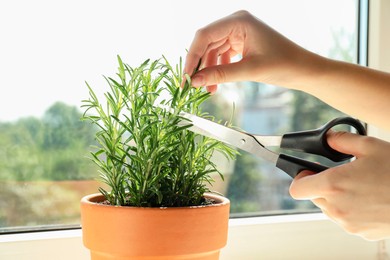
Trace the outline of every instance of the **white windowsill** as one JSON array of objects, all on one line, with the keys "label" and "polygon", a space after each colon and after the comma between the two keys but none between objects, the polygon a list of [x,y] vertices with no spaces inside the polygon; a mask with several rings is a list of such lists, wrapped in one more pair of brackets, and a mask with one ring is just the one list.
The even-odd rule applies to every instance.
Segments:
[{"label": "white windowsill", "polygon": [[[363,259],[378,259],[378,250],[383,247],[383,243],[366,241],[358,237],[347,234],[322,214],[305,214],[231,219],[229,225],[229,235],[228,244],[222,251],[220,260],[241,259]],[[80,260],[89,259],[89,251],[82,246],[81,230],[75,230],[53,231],[4,235],[0,236],[0,259],[5,260],[65,259]],[[386,254],[390,254],[388,249]]]}]

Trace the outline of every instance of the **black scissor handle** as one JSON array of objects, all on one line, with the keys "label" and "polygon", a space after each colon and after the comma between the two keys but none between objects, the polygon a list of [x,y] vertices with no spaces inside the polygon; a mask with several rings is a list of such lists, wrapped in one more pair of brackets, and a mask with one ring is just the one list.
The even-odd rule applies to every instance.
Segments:
[{"label": "black scissor handle", "polygon": [[366,129],[364,125],[358,120],[351,117],[339,117],[330,121],[323,126],[317,129],[312,130],[289,133],[283,135],[282,140],[280,147],[292,150],[314,154],[320,155],[325,157],[335,162],[339,162],[344,161],[353,157],[352,155],[342,153],[335,150],[330,147],[327,141],[327,132],[332,128],[337,125],[347,125],[351,126],[357,130],[360,135],[366,135]]},{"label": "black scissor handle", "polygon": [[320,164],[308,161],[307,161],[303,159],[288,155],[284,154],[280,154],[276,164],[276,167],[284,171],[285,172],[294,179],[298,173],[299,173],[304,170],[308,170],[317,173],[321,172],[328,169],[328,167]]}]

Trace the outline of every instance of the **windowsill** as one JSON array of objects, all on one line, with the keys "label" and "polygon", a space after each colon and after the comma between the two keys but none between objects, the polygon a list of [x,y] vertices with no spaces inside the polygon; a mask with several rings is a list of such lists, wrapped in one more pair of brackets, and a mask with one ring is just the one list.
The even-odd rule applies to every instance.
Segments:
[{"label": "windowsill", "polygon": [[31,241],[35,241],[53,239],[61,239],[76,238],[81,237],[81,229],[71,229],[73,230],[51,231],[47,231],[31,232],[15,234],[10,234],[0,235],[0,243],[26,242]]},{"label": "windowsill", "polygon": [[[229,225],[229,235],[228,244],[222,251],[220,260],[241,259],[258,259],[259,257],[267,259],[318,259],[322,257],[329,259],[376,259],[378,255],[378,242],[368,242],[358,237],[347,234],[320,212],[312,214],[305,214],[231,219]],[[0,235],[0,258],[4,260],[25,259],[33,260],[38,259],[89,259],[89,251],[82,246],[81,229],[70,230]]]},{"label": "windowsill", "polygon": [[[262,225],[277,224],[288,223],[307,222],[325,220],[327,219],[326,216],[321,213],[316,213],[312,214],[300,214],[288,215],[272,216],[258,217],[238,218],[230,219],[229,224],[229,228],[236,228],[242,226],[251,226]],[[82,235],[81,229],[69,229],[71,230],[50,231],[28,232],[24,233],[0,235],[0,243],[4,243],[21,242],[54,239],[80,238]]]}]

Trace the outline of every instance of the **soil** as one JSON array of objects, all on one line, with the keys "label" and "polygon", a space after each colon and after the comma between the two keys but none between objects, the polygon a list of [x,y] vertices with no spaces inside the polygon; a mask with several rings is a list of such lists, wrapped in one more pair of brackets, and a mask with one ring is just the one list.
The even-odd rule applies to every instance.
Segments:
[{"label": "soil", "polygon": [[[208,198],[204,198],[200,205],[198,206],[203,206],[208,205],[217,204],[217,203],[214,199]],[[111,204],[108,200],[104,200],[104,201],[99,202],[99,204],[104,205],[111,205]]]}]

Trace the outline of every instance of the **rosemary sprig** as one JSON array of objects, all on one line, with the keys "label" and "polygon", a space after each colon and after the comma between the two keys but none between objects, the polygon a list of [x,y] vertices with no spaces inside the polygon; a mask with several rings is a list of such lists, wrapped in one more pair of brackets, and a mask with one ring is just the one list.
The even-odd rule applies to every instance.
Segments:
[{"label": "rosemary sprig", "polygon": [[[89,92],[89,99],[82,101],[85,111],[83,118],[98,126],[99,130],[96,134],[97,145],[91,153],[91,159],[99,168],[100,180],[109,186],[110,190],[100,188],[100,191],[112,205],[121,205],[153,207],[170,206],[178,207],[202,204],[204,193],[210,191],[205,184],[213,181],[209,174],[219,171],[211,160],[213,153],[219,151],[229,158],[234,158],[235,151],[222,143],[186,130],[190,126],[183,126],[178,124],[181,119],[179,113],[183,111],[202,116],[208,116],[200,110],[200,105],[211,95],[203,89],[191,87],[191,79],[188,75],[182,88],[182,60],[173,68],[166,58],[154,61],[147,60],[138,67],[133,68],[123,62],[118,55],[119,68],[116,79],[109,77],[105,79],[110,87],[104,96],[104,100],[100,101],[91,86],[87,85]],[[170,107],[169,111],[162,107]]]}]

